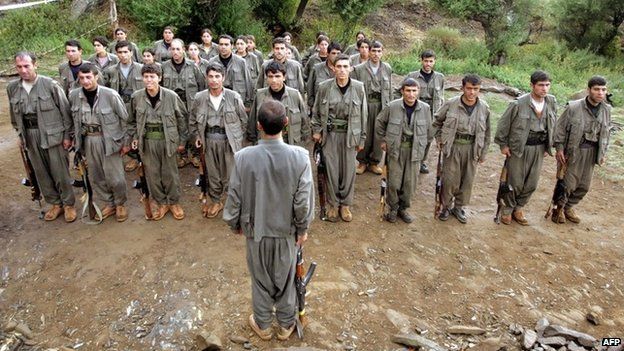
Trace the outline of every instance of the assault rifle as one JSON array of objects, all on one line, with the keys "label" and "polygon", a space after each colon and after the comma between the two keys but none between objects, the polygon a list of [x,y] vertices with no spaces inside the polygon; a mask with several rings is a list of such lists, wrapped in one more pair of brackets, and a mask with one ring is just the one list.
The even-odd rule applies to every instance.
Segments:
[{"label": "assault rifle", "polygon": [[[72,181],[72,186],[77,187],[82,187],[84,194],[81,200],[83,202],[83,206],[81,216],[82,221],[87,224],[99,224],[103,220],[101,211],[97,205],[93,201],[93,191],[88,175],[88,168],[86,160],[81,151],[75,151],[74,162],[82,179]],[[85,221],[84,219],[87,214],[89,220]]]},{"label": "assault rifle", "polygon": [[566,193],[566,189],[564,181],[564,178],[567,171],[567,164],[562,164],[558,162],[557,165],[557,172],[556,176],[557,180],[553,193],[551,202],[546,212],[545,219],[554,214],[558,217],[554,219],[556,219],[563,215],[561,211],[565,201]]},{"label": "assault rifle", "polygon": [[508,183],[508,161],[509,157],[506,157],[501,173],[499,182],[499,186],[496,199],[497,204],[497,208],[494,220],[495,224],[500,224],[501,217],[502,213],[502,210],[505,205],[505,198],[508,194],[513,192],[513,188]]},{"label": "assault rifle", "polygon": [[383,221],[385,214],[386,199],[387,193],[387,182],[388,184],[387,177],[388,177],[387,172],[387,163],[388,161],[387,156],[387,152],[385,152],[384,155],[382,172],[380,186],[380,206],[379,210],[380,220]]},{"label": "assault rifle", "polygon": [[196,179],[195,184],[197,186],[201,189],[201,193],[199,199],[202,205],[202,213],[205,217],[207,214],[207,197],[208,185],[207,176],[208,176],[207,172],[207,168],[204,149],[203,144],[199,149],[200,166],[199,169],[199,177]]},{"label": "assault rifle", "polygon": [[137,152],[137,160],[139,164],[137,168],[137,172],[139,179],[134,181],[132,187],[139,190],[141,194],[141,198],[140,200],[144,207],[145,217],[148,220],[152,219],[153,217],[152,209],[150,203],[150,195],[145,173],[145,167],[143,163],[139,152]]},{"label": "assault rifle", "polygon": [[32,163],[29,158],[27,149],[22,145],[20,148],[20,153],[23,163],[24,168],[26,173],[26,178],[21,179],[21,184],[25,186],[30,187],[32,201],[36,201],[40,207],[39,219],[43,219],[44,215],[41,202],[42,196],[40,188],[33,168]]},{"label": "assault rifle", "polygon": [[305,271],[303,256],[303,247],[299,246],[297,250],[297,254],[295,282],[295,286],[297,295],[298,311],[296,321],[296,327],[298,336],[301,340],[303,337],[303,330],[308,323],[305,309],[305,301],[306,289],[315,271],[317,264],[316,262],[312,262],[309,267],[307,273]]},{"label": "assault rifle", "polygon": [[442,179],[443,157],[443,149],[441,146],[438,156],[437,168],[436,172],[435,195],[434,218],[438,218],[443,209],[444,206],[442,198]]},{"label": "assault rifle", "polygon": [[317,168],[317,186],[319,198],[320,211],[319,218],[322,220],[327,220],[326,211],[326,206],[327,176],[327,172],[326,168],[324,155],[322,149],[321,143],[318,142],[314,144],[313,154]]}]

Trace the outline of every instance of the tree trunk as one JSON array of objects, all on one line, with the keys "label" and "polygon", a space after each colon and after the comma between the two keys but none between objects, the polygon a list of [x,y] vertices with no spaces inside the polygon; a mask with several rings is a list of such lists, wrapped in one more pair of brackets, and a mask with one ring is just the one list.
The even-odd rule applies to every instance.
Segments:
[{"label": "tree trunk", "polygon": [[294,24],[295,23],[299,22],[303,15],[308,3],[308,0],[301,0],[298,7],[294,20]]}]

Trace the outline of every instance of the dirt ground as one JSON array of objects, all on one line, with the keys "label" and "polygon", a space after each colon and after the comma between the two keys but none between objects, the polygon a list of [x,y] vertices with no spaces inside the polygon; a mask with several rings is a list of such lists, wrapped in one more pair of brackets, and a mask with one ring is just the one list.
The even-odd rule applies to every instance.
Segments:
[{"label": "dirt ground", "polygon": [[[369,173],[357,177],[353,223],[314,222],[305,249],[306,260],[318,262],[318,270],[309,287],[308,313],[311,320],[303,342],[294,337],[288,342],[265,342],[253,336],[245,321],[251,312],[249,279],[244,256],[244,238],[231,234],[221,219],[202,219],[197,198],[199,191],[193,184],[197,171],[190,166],[182,170],[184,207],[188,218],[177,222],[170,216],[159,222],[144,221],[137,190],[129,189],[130,219],[121,225],[110,218],[100,225],[66,224],[60,219],[49,224],[37,219],[38,206],[30,200],[29,189],[18,184],[24,174],[8,117],[4,81],[0,86],[0,188],[4,204],[0,224],[0,326],[11,320],[26,323],[33,332],[36,345],[22,350],[60,349],[64,347],[83,350],[195,350],[194,337],[203,329],[221,338],[226,350],[243,350],[243,346],[229,341],[230,336],[247,336],[256,350],[294,346],[306,346],[330,350],[389,350],[399,348],[389,340],[394,333],[419,330],[424,336],[452,349],[495,350],[502,346],[514,351],[521,345],[506,331],[512,322],[531,328],[540,317],[598,337],[624,337],[624,250],[622,236],[624,195],[622,184],[595,177],[590,193],[578,207],[583,220],[580,225],[557,225],[543,218],[554,183],[554,159],[547,158],[540,184],[527,209],[530,227],[496,225],[493,221],[497,183],[503,156],[493,151],[479,171],[468,212],[470,222],[464,226],[452,217],[447,223],[433,220],[435,173],[420,177],[411,212],[417,216],[413,224],[380,222],[377,216],[379,177]],[[485,336],[451,336],[444,331],[455,323],[487,329]],[[596,307],[602,310],[601,324],[594,326],[585,320],[585,314]],[[431,150],[428,161],[434,170],[437,150]],[[129,184],[137,175],[126,174]]]}]

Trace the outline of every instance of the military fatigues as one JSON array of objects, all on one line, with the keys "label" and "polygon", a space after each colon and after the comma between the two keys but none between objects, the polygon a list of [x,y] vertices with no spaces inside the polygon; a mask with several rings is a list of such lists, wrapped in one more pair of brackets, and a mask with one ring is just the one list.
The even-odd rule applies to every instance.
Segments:
[{"label": "military fatigues", "polygon": [[155,58],[154,56],[155,62],[165,63],[164,62],[171,59],[172,57],[171,52],[170,54],[169,49],[170,43],[166,44],[163,39],[157,41],[153,43],[153,48],[155,52]]},{"label": "military fatigues", "polygon": [[[129,42],[129,44],[128,48],[132,53],[132,60],[137,63],[142,63],[142,53],[134,42]],[[117,41],[115,40],[110,43],[107,49],[110,53],[114,54],[116,53],[115,48]]]},{"label": "military fatigues", "polygon": [[[413,78],[418,82],[420,90],[419,95],[419,100],[428,104],[431,108],[432,116],[441,108],[444,102],[444,75],[441,73],[436,71],[432,71],[432,75],[428,82],[426,78],[425,78],[420,70],[408,74],[407,78]],[[428,144],[424,153],[422,161],[425,161],[429,152],[430,144]]]},{"label": "military fatigues", "polygon": [[507,166],[508,184],[514,189],[513,193],[508,193],[503,210],[503,215],[511,215],[512,211],[524,207],[537,187],[545,151],[552,154],[553,141],[556,119],[556,100],[554,96],[548,94],[544,99],[544,107],[539,117],[532,103],[530,94],[525,94],[510,104],[499,120],[494,142],[502,148],[509,147],[511,154]]},{"label": "military fatigues", "polygon": [[[305,94],[305,86],[303,78],[301,65],[296,61],[287,59],[283,63],[286,69],[285,82],[286,85],[299,91],[302,96]],[[260,71],[256,84],[256,89],[260,89],[268,86],[268,81],[266,80],[265,71],[266,67],[275,60],[271,59],[264,62]]]},{"label": "military fatigues", "polygon": [[311,72],[311,74],[306,83],[307,97],[307,103],[310,110],[312,110],[317,91],[320,83],[328,79],[331,79],[335,77],[334,72],[326,63],[322,62],[316,64]]},{"label": "military fatigues", "polygon": [[[284,86],[285,91],[279,101],[285,106],[288,119],[288,124],[282,132],[283,140],[287,143],[292,145],[305,146],[305,141],[310,137],[310,125],[305,105],[301,96],[298,91],[290,87]],[[257,122],[257,115],[262,104],[266,101],[275,99],[272,95],[269,87],[257,91],[255,99],[251,109],[247,129],[247,136],[250,141],[255,142],[257,138],[258,131],[256,126]]]},{"label": "military fatigues", "polygon": [[162,81],[161,85],[166,88],[175,91],[184,103],[185,103],[187,110],[190,110],[195,96],[198,92],[204,90],[206,86],[205,79],[205,72],[203,75],[193,61],[184,58],[184,64],[179,73],[176,69],[172,60],[162,63]]},{"label": "military fatigues", "polygon": [[90,106],[82,88],[73,90],[69,97],[76,133],[75,143],[76,149],[82,151],[87,159],[90,181],[97,198],[112,207],[123,205],[127,199],[127,192],[122,159],[120,151],[125,141],[127,113],[124,103],[118,93],[109,88],[98,86],[93,108]]},{"label": "military fatigues", "polygon": [[554,144],[557,151],[563,150],[567,160],[567,169],[564,179],[566,193],[565,208],[570,208],[578,204],[590,189],[594,165],[599,163],[606,155],[608,149],[611,124],[611,106],[603,102],[599,103],[598,107],[592,110],[586,98],[569,102],[558,121],[555,131]]},{"label": "military fatigues", "polygon": [[375,119],[383,107],[387,106],[392,99],[392,84],[391,80],[392,70],[389,64],[380,61],[380,63],[376,73],[374,73],[371,62],[370,61],[355,67],[351,74],[353,78],[363,82],[367,96],[368,112],[369,117],[366,128],[367,139],[363,150],[358,153],[357,158],[360,163],[365,164],[377,164],[381,161],[382,153],[379,140],[375,137]]},{"label": "military fatigues", "polygon": [[261,66],[264,64],[264,58],[262,52],[257,49],[253,49],[255,50],[252,52],[258,59]]},{"label": "military fatigues", "polygon": [[199,70],[203,77],[204,76],[205,78],[207,68],[209,64],[209,61],[200,57],[200,63],[194,62],[196,66]]},{"label": "military fatigues", "polygon": [[184,104],[176,93],[166,88],[159,88],[159,101],[153,106],[145,89],[137,91],[132,95],[130,111],[128,121],[128,140],[138,140],[138,148],[145,166],[145,173],[151,197],[160,205],[173,205],[179,203],[181,190],[180,180],[176,160],[176,147],[185,145],[188,136],[187,111]]},{"label": "military fatigues", "polygon": [[[225,78],[223,84],[225,88],[232,90],[238,93],[243,100],[245,107],[250,107],[255,93],[252,82],[249,76],[249,72],[245,60],[232,53],[231,59],[226,69]],[[218,55],[209,60],[209,62],[218,62],[223,64]]]},{"label": "military fatigues", "polygon": [[252,302],[255,321],[261,329],[269,329],[272,319],[272,312],[274,305],[278,324],[284,328],[290,328],[295,323],[296,296],[294,284],[296,265],[296,243],[297,237],[307,232],[314,215],[314,196],[312,171],[308,152],[304,148],[287,145],[281,140],[261,140],[257,146],[248,147],[236,153],[234,169],[230,178],[230,187],[223,218],[233,230],[241,230],[247,239],[247,261],[252,283]]},{"label": "military fatigues", "polygon": [[353,201],[353,195],[355,183],[355,159],[358,147],[364,147],[365,141],[367,137],[365,128],[368,116],[366,98],[363,83],[350,78],[349,87],[343,95],[334,78],[321,83],[315,101],[311,122],[313,133],[322,135],[322,144],[328,177],[328,193],[327,202],[332,206],[345,205],[350,206]]},{"label": "military fatigues", "polygon": [[350,60],[350,64],[353,68],[354,67],[360,64],[367,62],[368,61],[362,61],[361,56],[358,52],[357,54],[351,55],[349,59]]},{"label": "military fatigues", "polygon": [[247,53],[244,57],[242,57],[245,61],[248,69],[249,71],[249,76],[252,83],[252,85],[257,81],[261,71],[262,66],[257,56],[251,53]]},{"label": "military fatigues", "polygon": [[383,109],[376,119],[375,132],[380,143],[385,142],[387,146],[387,154],[388,184],[387,203],[391,211],[409,208],[411,204],[411,197],[416,185],[420,162],[426,146],[431,138],[431,114],[429,105],[418,101],[412,113],[409,117],[403,99],[396,99]]},{"label": "military fatigues", "polygon": [[[59,72],[60,82],[67,97],[72,89],[80,87],[77,75],[77,72],[75,76],[72,71],[68,62],[63,62],[59,67]],[[82,60],[81,64],[84,62]]]},{"label": "military fatigues", "polygon": [[113,54],[107,53],[107,60],[106,62],[103,66],[98,59],[97,55],[95,54],[90,57],[86,60],[92,63],[98,68],[100,72],[120,62],[117,56]]},{"label": "military fatigues", "polygon": [[310,56],[305,65],[303,71],[303,78],[306,83],[310,76],[311,72],[316,64],[323,62],[325,62],[326,58],[326,57],[322,59],[321,58],[318,53],[316,53],[311,56]]},{"label": "military fatigues", "polygon": [[218,56],[218,44],[214,43],[211,43],[211,46],[208,48],[204,47],[204,45],[200,45],[199,47],[200,51],[200,57],[206,60],[210,60],[213,57]]},{"label": "military fatigues", "polygon": [[436,114],[433,126],[436,130],[435,135],[438,142],[442,144],[443,155],[442,196],[443,204],[450,208],[453,201],[457,209],[469,204],[475,175],[477,162],[484,161],[486,156],[490,141],[490,108],[484,100],[478,99],[470,115],[461,101],[461,95],[446,102]]},{"label": "military fatigues", "polygon": [[68,152],[63,148],[62,143],[64,139],[69,140],[73,127],[68,101],[60,85],[52,79],[39,74],[29,94],[23,86],[21,79],[11,81],[7,87],[7,94],[9,99],[11,123],[18,133],[27,151],[41,191],[46,202],[55,205],[66,205],[73,206],[75,202],[68,166]]},{"label": "military fatigues", "polygon": [[141,73],[142,65],[132,61],[127,76],[124,75],[120,64],[113,65],[105,70],[103,75],[105,84],[108,87],[116,91],[120,96],[124,102],[128,111],[130,107],[130,100],[131,96],[134,92],[143,88],[143,78]]},{"label": "military fatigues", "polygon": [[357,43],[355,43],[350,45],[345,49],[344,54],[351,56],[352,55],[359,53],[357,45]]},{"label": "military fatigues", "polygon": [[210,99],[210,90],[205,90],[197,94],[190,114],[189,129],[192,141],[198,138],[203,142],[207,166],[208,194],[214,203],[219,202],[223,193],[227,190],[229,177],[233,164],[233,154],[241,149],[245,131],[247,127],[247,117],[242,100],[239,94],[231,90],[223,88],[223,98],[218,108],[215,107]]}]

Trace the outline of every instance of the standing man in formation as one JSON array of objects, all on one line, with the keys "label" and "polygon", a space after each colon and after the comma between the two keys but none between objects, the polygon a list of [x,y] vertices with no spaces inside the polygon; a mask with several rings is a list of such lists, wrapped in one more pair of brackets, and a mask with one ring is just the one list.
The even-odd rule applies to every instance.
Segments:
[{"label": "standing man in formation", "polygon": [[446,221],[451,213],[462,223],[467,223],[467,218],[464,207],[469,204],[476,171],[477,162],[482,164],[485,160],[490,141],[490,109],[486,102],[479,98],[481,79],[477,75],[469,74],[462,79],[462,95],[449,99],[436,114],[434,123],[436,140],[444,155],[442,175],[443,192],[442,197],[443,209],[439,216],[440,221]]},{"label": "standing man in formation", "polygon": [[564,201],[552,215],[552,219],[557,223],[563,223],[567,220],[573,223],[580,223],[581,219],[574,211],[574,207],[582,200],[589,190],[593,174],[594,164],[602,166],[605,162],[609,142],[611,123],[611,106],[606,102],[607,92],[607,80],[600,76],[594,76],[588,80],[588,96],[582,99],[569,102],[558,121],[555,131],[554,143],[556,150],[556,158],[559,163],[567,167],[564,178],[565,190],[565,196]]},{"label": "standing man in formation", "polygon": [[118,222],[124,222],[129,215],[124,205],[127,199],[127,192],[122,159],[122,155],[128,151],[130,147],[124,146],[126,131],[127,112],[122,99],[116,91],[99,85],[97,81],[99,72],[93,64],[85,63],[80,68],[78,75],[79,81],[82,88],[72,90],[69,99],[76,131],[75,144],[76,149],[86,156],[90,180],[97,199],[107,204],[102,211],[102,220],[114,214]]},{"label": "standing man in formation", "polygon": [[333,42],[328,46],[328,57],[326,61],[317,63],[312,70],[306,84],[307,89],[307,103],[311,111],[313,107],[316,95],[320,83],[324,81],[335,77],[334,70],[334,64],[336,59],[341,53],[341,49],[340,44]]},{"label": "standing man in formation", "polygon": [[59,74],[66,96],[68,96],[70,91],[80,86],[77,78],[79,69],[83,62],[82,57],[82,53],[83,51],[80,42],[74,39],[71,39],[65,42],[65,54],[68,62],[62,63],[59,67]]},{"label": "standing man in formation", "polygon": [[227,192],[228,180],[233,164],[234,153],[241,149],[247,126],[247,115],[241,97],[238,93],[223,86],[226,73],[225,68],[219,62],[212,61],[207,69],[206,80],[209,88],[197,94],[191,110],[189,125],[191,137],[198,149],[203,147],[205,155],[207,167],[205,171],[207,173],[208,193],[211,203],[202,208],[203,215],[209,218],[215,218],[223,208],[222,196]]},{"label": "standing man in formation", "polygon": [[107,51],[108,41],[105,37],[101,36],[96,36],[92,41],[95,51],[95,53],[86,60],[95,65],[102,72],[107,68],[120,62],[117,56],[108,52]]},{"label": "standing man in formation", "polygon": [[163,39],[156,41],[153,46],[155,54],[155,58],[156,62],[160,62],[161,63],[171,59],[172,55],[169,50],[169,49],[174,38],[174,29],[170,26],[166,26],[163,30]]},{"label": "standing man in formation", "polygon": [[401,86],[402,99],[396,99],[383,109],[377,118],[375,131],[381,144],[381,149],[387,153],[388,184],[387,203],[389,211],[385,217],[387,221],[393,223],[397,221],[397,216],[407,223],[411,223],[414,219],[407,211],[411,204],[411,198],[417,182],[419,164],[427,144],[432,137],[431,132],[431,113],[429,105],[418,100],[419,86],[413,78],[406,78]]},{"label": "standing man in formation", "polygon": [[175,219],[180,220],[184,218],[184,211],[180,205],[181,185],[176,160],[176,155],[185,150],[186,141],[188,137],[187,114],[186,106],[175,92],[169,89],[158,86],[162,76],[161,68],[154,64],[149,64],[142,67],[141,72],[145,88],[135,92],[132,96],[130,105],[127,132],[132,148],[140,153],[144,166],[149,191],[151,196],[157,204],[158,208],[153,216],[153,220],[161,220],[169,210]]},{"label": "standing man in formation", "polygon": [[[429,105],[433,116],[434,116],[444,103],[444,75],[441,73],[434,70],[436,60],[436,56],[433,50],[426,50],[421,53],[421,70],[409,73],[407,77],[415,79],[420,84],[420,94],[419,99]],[[429,173],[428,167],[425,161],[428,155],[430,144],[428,144],[423,156],[420,168],[420,173],[425,174]]]},{"label": "standing man in formation", "polygon": [[47,221],[55,220],[63,212],[66,222],[72,222],[76,219],[75,200],[68,167],[68,150],[71,146],[71,135],[73,128],[69,103],[61,86],[51,78],[37,74],[37,65],[36,56],[30,52],[20,51],[14,57],[15,66],[20,78],[9,83],[7,89],[10,106],[9,112],[12,126],[18,132],[18,146],[26,149],[45,201],[52,205],[43,218]]},{"label": "standing man in formation", "polygon": [[[201,32],[201,38],[202,44],[200,47],[200,57],[204,59],[209,60],[213,57],[217,56],[219,54],[218,45],[212,41],[213,37],[210,29],[204,28]],[[202,74],[206,74],[203,71]]]},{"label": "standing man in formation", "polygon": [[297,247],[302,245],[307,239],[307,233],[314,216],[314,196],[312,172],[308,151],[303,148],[289,145],[283,142],[281,134],[288,122],[284,106],[277,101],[269,100],[261,105],[258,112],[259,127],[263,132],[262,139],[257,146],[248,147],[236,153],[233,170],[230,179],[230,187],[223,217],[234,233],[244,235],[246,239],[247,262],[251,277],[253,313],[248,320],[253,331],[263,340],[270,340],[274,334],[271,328],[274,310],[279,327],[277,335],[278,340],[287,340],[295,329],[296,313],[296,294],[295,283]]},{"label": "standing man in formation", "polygon": [[334,65],[335,71],[335,79],[331,79],[321,83],[316,97],[311,120],[314,141],[322,143],[322,148],[325,159],[328,178],[328,207],[327,216],[329,221],[336,222],[341,218],[347,222],[352,221],[352,214],[349,208],[352,204],[355,185],[355,159],[357,152],[363,150],[367,136],[366,131],[368,114],[366,96],[363,83],[349,77],[351,69],[348,55],[341,54],[337,57]]},{"label": "standing man in formation", "polygon": [[130,50],[132,59],[133,61],[138,63],[142,63],[141,53],[138,47],[135,43],[128,40],[127,35],[127,30],[121,27],[115,28],[114,34],[115,40],[108,44],[108,51],[112,53],[116,53],[116,43],[123,41],[128,41],[128,49]]},{"label": "standing man in formation", "polygon": [[360,64],[367,62],[369,60],[370,48],[371,42],[367,39],[362,39],[357,42],[358,53],[351,55],[350,58],[351,65],[355,67]]},{"label": "standing man in formation", "polygon": [[214,57],[209,60],[210,63],[220,63],[225,69],[225,74],[223,83],[223,87],[238,93],[243,100],[246,111],[250,109],[253,99],[255,91],[254,91],[245,60],[233,54],[232,48],[233,44],[233,38],[228,35],[221,35],[218,40],[219,50],[219,55]]},{"label": "standing man in formation", "polygon": [[513,188],[513,192],[509,192],[504,200],[505,204],[502,210],[501,223],[511,225],[512,219],[522,225],[529,224],[522,210],[537,187],[545,153],[552,154],[554,132],[557,115],[555,97],[548,94],[551,84],[549,75],[542,71],[535,71],[531,76],[531,92],[520,97],[515,101],[510,103],[507,109],[499,120],[494,142],[500,146],[501,153],[507,157],[507,183]]},{"label": "standing man in formation", "polygon": [[283,64],[275,61],[266,61],[265,75],[269,87],[263,88],[258,90],[253,104],[251,110],[247,128],[247,139],[254,144],[257,140],[257,118],[260,108],[264,102],[272,100],[280,101],[285,107],[288,121],[282,132],[282,138],[287,144],[304,146],[310,135],[310,126],[307,111],[301,95],[296,89],[286,86],[285,83],[286,69]]},{"label": "standing man in formation", "polygon": [[383,107],[387,106],[392,99],[392,81],[391,83],[392,70],[389,64],[381,61],[383,53],[383,45],[378,41],[373,41],[370,50],[370,58],[367,62],[355,67],[352,74],[353,78],[362,82],[367,96],[368,113],[369,117],[368,124],[362,127],[366,129],[366,142],[363,150],[359,152],[357,156],[358,164],[356,174],[363,174],[367,169],[373,173],[379,175],[382,173],[382,168],[378,165],[382,157],[382,152],[379,141],[375,135],[375,119]]},{"label": "standing man in formation", "polygon": [[273,58],[264,62],[262,66],[262,71],[257,80],[256,85],[256,89],[260,89],[269,86],[264,73],[266,68],[270,62],[278,62],[284,65],[286,70],[285,83],[286,85],[299,91],[301,95],[305,94],[305,86],[303,78],[302,69],[301,65],[296,61],[291,59],[287,59],[286,54],[286,44],[284,38],[275,38],[272,43],[273,51]]}]

